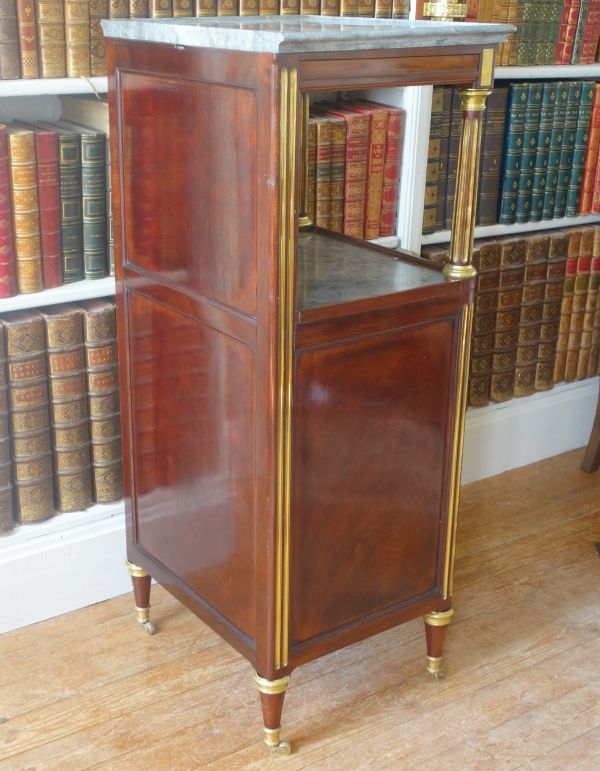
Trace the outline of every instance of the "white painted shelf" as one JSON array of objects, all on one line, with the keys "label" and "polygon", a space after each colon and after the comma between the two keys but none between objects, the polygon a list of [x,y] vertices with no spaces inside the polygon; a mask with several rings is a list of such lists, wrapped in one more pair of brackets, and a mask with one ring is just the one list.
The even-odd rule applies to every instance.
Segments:
[{"label": "white painted shelf", "polygon": [[600,63],[593,64],[565,65],[507,66],[495,67],[495,80],[505,79],[518,80],[549,79],[572,79],[576,78],[587,79],[593,79],[600,78]]},{"label": "white painted shelf", "polygon": [[[542,230],[576,226],[600,222],[600,215],[591,214],[584,216],[558,218],[550,220],[543,220],[539,222],[517,223],[510,225],[499,225],[481,226],[475,228],[475,238],[486,238],[504,235],[517,235],[524,233]],[[442,230],[432,234],[422,236],[422,245],[445,243],[450,243],[450,230]]]},{"label": "white painted shelf", "polygon": [[385,236],[373,240],[369,240],[369,244],[370,243],[391,249],[396,249],[399,244],[399,240],[397,236]]},{"label": "white painted shelf", "polygon": [[94,88],[99,94],[108,92],[107,77],[95,77],[85,78],[78,78],[21,79],[0,81],[0,97],[72,94],[83,94],[94,93]]},{"label": "white painted shelf", "polygon": [[115,277],[107,277],[102,279],[92,280],[84,280],[68,284],[52,289],[48,289],[38,293],[21,294],[14,297],[0,300],[0,312],[4,312],[44,306],[52,304],[68,302],[75,302],[79,300],[115,295]]}]

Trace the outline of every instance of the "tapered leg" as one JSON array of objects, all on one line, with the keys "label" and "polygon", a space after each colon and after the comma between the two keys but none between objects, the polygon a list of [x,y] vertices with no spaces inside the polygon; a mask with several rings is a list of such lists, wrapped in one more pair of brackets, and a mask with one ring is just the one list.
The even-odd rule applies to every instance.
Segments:
[{"label": "tapered leg", "polygon": [[443,678],[445,674],[443,666],[442,653],[447,625],[448,625],[455,610],[451,609],[441,612],[432,612],[424,615],[427,650],[427,669],[434,679],[439,679]]},{"label": "tapered leg", "polygon": [[291,751],[291,746],[289,742],[278,740],[281,728],[281,717],[285,694],[290,678],[286,676],[278,680],[270,681],[260,677],[255,671],[254,676],[260,695],[264,726],[265,742],[273,752],[288,755]]},{"label": "tapered leg", "polygon": [[137,618],[140,623],[148,634],[154,634],[155,628],[149,619],[150,601],[151,577],[140,567],[126,560],[126,565],[131,576],[133,586]]}]

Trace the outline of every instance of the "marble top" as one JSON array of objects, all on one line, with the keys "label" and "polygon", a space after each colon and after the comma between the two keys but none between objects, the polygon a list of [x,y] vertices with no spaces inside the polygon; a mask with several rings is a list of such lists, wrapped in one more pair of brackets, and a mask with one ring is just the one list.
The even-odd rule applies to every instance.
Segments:
[{"label": "marble top", "polygon": [[106,37],[168,44],[183,46],[267,53],[302,52],[410,48],[463,45],[490,45],[506,41],[510,33],[516,30],[513,25],[357,18],[345,17],[297,16],[246,16],[242,17],[178,18],[121,20],[102,20],[101,24]]},{"label": "marble top", "polygon": [[425,286],[446,283],[445,277],[441,272],[397,259],[391,251],[389,256],[359,244],[346,243],[317,232],[300,232],[298,242],[297,307],[299,311],[398,293]]}]

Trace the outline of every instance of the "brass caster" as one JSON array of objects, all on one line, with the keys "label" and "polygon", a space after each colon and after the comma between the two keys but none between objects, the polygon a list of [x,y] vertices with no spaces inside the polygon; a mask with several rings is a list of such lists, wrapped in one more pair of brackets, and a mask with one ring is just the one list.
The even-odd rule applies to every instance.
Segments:
[{"label": "brass caster", "polygon": [[442,657],[435,657],[427,656],[427,670],[431,675],[433,679],[439,680],[445,678],[445,670],[444,672]]},{"label": "brass caster", "polygon": [[289,755],[291,752],[291,744],[286,741],[280,741],[279,738],[281,727],[277,729],[270,729],[264,728],[265,742],[270,749],[272,753],[284,755]]},{"label": "brass caster", "polygon": [[151,635],[155,633],[155,629],[154,625],[150,622],[149,618],[149,614],[150,608],[141,608],[135,607],[137,619],[147,633]]},{"label": "brass caster", "polygon": [[155,633],[155,628],[153,624],[148,620],[149,621],[140,621],[140,623],[146,632],[147,634],[152,635]]}]

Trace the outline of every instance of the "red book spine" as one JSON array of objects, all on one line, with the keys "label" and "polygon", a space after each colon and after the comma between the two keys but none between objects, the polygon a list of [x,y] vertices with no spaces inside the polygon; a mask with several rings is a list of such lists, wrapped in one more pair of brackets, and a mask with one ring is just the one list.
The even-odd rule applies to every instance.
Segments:
[{"label": "red book spine", "polygon": [[567,21],[567,25],[560,64],[570,64],[578,21],[581,2],[581,0],[572,0]]},{"label": "red book spine", "polygon": [[591,119],[585,158],[582,185],[580,205],[579,214],[584,215],[591,213],[595,186],[596,169],[598,161],[599,148],[600,144],[600,84],[595,85]]},{"label": "red book spine", "polygon": [[17,294],[15,256],[11,192],[10,187],[10,173],[8,157],[8,143],[5,126],[0,124],[0,298],[8,298]]},{"label": "red book spine", "polygon": [[589,54],[586,63],[595,63],[597,50],[600,37],[600,0],[596,1],[595,18],[589,48]]},{"label": "red book spine", "polygon": [[561,64],[563,49],[566,38],[566,32],[570,7],[570,0],[565,0],[563,8],[555,56],[555,64]]},{"label": "red book spine", "polygon": [[390,109],[389,114],[384,169],[384,177],[382,195],[382,203],[380,219],[380,237],[387,236],[392,236],[396,234],[396,225],[399,191],[406,114],[404,110]]},{"label": "red book spine", "polygon": [[465,20],[467,22],[477,22],[479,0],[467,0],[467,14]]},{"label": "red book spine", "polygon": [[45,289],[63,285],[61,234],[60,188],[59,173],[58,136],[56,132],[51,131],[35,132],[35,144],[37,164],[37,175],[41,244],[43,285]]},{"label": "red book spine", "polygon": [[600,0],[591,0],[589,10],[583,41],[580,59],[580,63],[585,64],[593,63],[595,55],[595,47],[594,42],[598,21],[598,11]]},{"label": "red book spine", "polygon": [[27,79],[31,78],[35,79],[39,78],[37,43],[36,21],[33,0],[17,0],[16,4],[19,33],[19,41],[22,78]]}]

